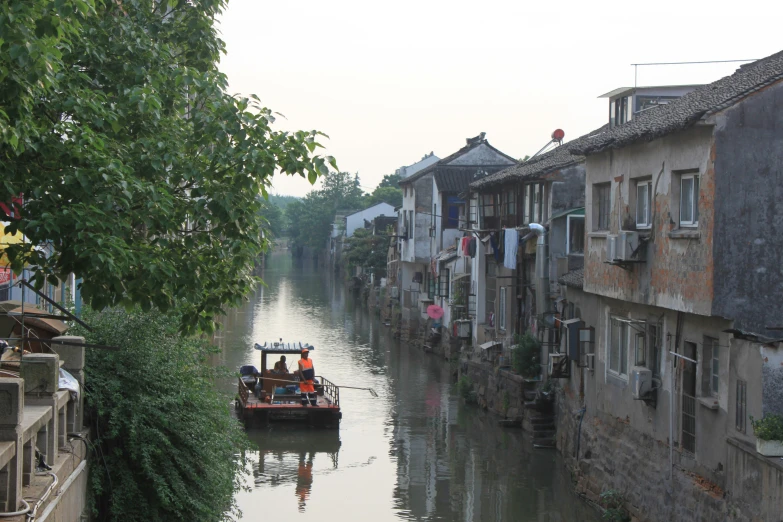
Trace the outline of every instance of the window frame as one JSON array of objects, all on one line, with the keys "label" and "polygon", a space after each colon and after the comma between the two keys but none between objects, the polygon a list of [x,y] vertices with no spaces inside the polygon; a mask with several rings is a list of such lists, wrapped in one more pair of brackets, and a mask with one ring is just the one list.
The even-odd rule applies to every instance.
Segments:
[{"label": "window frame", "polygon": [[506,329],[507,300],[507,292],[508,288],[504,286],[500,288],[498,299],[498,318],[497,322],[499,330],[505,331]]},{"label": "window frame", "polygon": [[736,382],[735,405],[735,429],[741,433],[746,433],[747,405],[747,381],[739,379]]},{"label": "window frame", "polygon": [[[584,233],[585,231],[586,221],[585,220],[586,216],[568,215],[566,225],[567,225],[566,236],[566,255],[584,255],[585,243],[585,237]],[[582,238],[582,251],[572,251],[571,244],[571,231],[572,227],[571,222],[573,220],[581,220],[582,222],[583,233]]]},{"label": "window frame", "polygon": [[442,268],[438,275],[437,288],[437,293],[438,297],[449,298],[450,282],[450,269],[446,268]]},{"label": "window frame", "polygon": [[[646,180],[638,181],[636,185],[636,199],[635,220],[637,229],[649,229],[653,226],[651,220],[652,214],[651,208],[652,204],[652,180],[648,179]],[[639,221],[640,199],[639,190],[644,187],[646,194],[644,198],[646,214],[644,217],[645,221],[641,222]]]},{"label": "window frame", "polygon": [[[699,215],[698,206],[700,186],[700,175],[697,173],[685,173],[680,175],[679,186],[680,191],[679,196],[679,226],[682,228],[693,228],[698,227],[699,221]],[[683,210],[684,196],[683,185],[686,180],[692,180],[691,197],[691,214],[688,221],[683,218]]]},{"label": "window frame", "polygon": [[611,200],[611,182],[597,183],[593,185],[594,194],[593,203],[596,209],[593,226],[594,231],[608,232],[610,230]]},{"label": "window frame", "polygon": [[[630,329],[625,317],[611,315],[609,319],[609,335],[607,339],[607,351],[606,370],[609,375],[624,380],[628,381],[628,354]],[[617,359],[617,369],[613,369],[613,360],[612,355],[614,351],[613,343],[615,339],[615,323],[619,324],[619,334],[617,338],[620,344],[617,348],[616,355]],[[623,361],[625,362],[624,369],[625,373],[623,373]]]}]

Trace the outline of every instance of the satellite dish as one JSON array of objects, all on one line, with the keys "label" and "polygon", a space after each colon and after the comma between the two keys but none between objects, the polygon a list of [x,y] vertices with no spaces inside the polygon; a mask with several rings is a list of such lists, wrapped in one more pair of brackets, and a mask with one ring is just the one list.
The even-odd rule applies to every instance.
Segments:
[{"label": "satellite dish", "polygon": [[551,137],[553,141],[561,142],[564,138],[564,131],[561,129],[557,129],[552,133]]}]

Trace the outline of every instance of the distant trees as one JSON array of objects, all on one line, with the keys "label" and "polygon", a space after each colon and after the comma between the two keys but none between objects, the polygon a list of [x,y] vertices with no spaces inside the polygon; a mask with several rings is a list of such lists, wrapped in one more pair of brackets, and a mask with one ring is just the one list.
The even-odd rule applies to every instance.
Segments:
[{"label": "distant trees", "polygon": [[387,269],[387,258],[389,239],[387,235],[372,235],[369,230],[360,228],[355,231],[352,237],[346,238],[344,242],[344,248],[343,259],[350,269],[357,266],[361,267],[366,271],[373,273],[378,277],[385,277]]}]

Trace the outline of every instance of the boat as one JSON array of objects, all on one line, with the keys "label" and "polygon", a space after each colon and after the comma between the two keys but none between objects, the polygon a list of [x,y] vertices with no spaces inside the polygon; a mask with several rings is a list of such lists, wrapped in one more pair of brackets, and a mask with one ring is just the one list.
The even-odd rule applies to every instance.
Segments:
[{"label": "boat", "polygon": [[[263,427],[275,422],[300,422],[316,428],[338,429],[342,415],[339,400],[339,387],[321,376],[315,376],[316,404],[303,404],[298,384],[299,380],[298,376],[290,372],[276,372],[267,366],[267,355],[291,355],[298,359],[303,349],[312,351],[316,348],[306,343],[296,342],[284,342],[280,341],[261,344],[255,343],[255,349],[261,352],[261,367],[260,372],[254,365],[245,365],[240,368],[236,406],[239,418],[249,427]],[[293,357],[290,364],[296,365],[296,361]]]}]

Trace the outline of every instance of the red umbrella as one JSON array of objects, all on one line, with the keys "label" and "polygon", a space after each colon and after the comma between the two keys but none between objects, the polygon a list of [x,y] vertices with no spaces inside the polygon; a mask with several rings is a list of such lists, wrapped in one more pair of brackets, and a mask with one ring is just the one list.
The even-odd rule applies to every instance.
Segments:
[{"label": "red umbrella", "polygon": [[436,320],[441,318],[444,314],[444,309],[437,305],[430,305],[427,309],[427,315],[431,318]]}]

